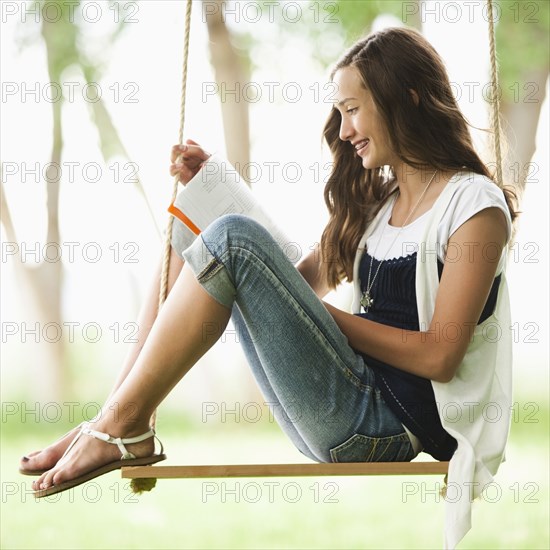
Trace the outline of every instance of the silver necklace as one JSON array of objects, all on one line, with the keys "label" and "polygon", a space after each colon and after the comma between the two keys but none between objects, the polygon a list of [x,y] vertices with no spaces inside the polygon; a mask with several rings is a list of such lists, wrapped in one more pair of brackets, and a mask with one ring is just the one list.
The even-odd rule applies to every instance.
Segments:
[{"label": "silver necklace", "polygon": [[[436,170],[416,203],[409,213],[403,224],[400,228],[382,259],[379,263],[371,283],[371,275],[374,256],[375,255],[382,238],[385,228],[385,224],[378,240],[370,262],[367,285],[366,289],[362,294],[360,301],[361,305],[367,313],[374,302],[371,292],[371,290],[383,262],[405,226],[418,207],[424,196],[430,186],[438,171]],[[397,193],[392,204],[391,211],[392,211],[398,196],[398,193]],[[365,244],[365,253],[366,251],[366,242]]]}]

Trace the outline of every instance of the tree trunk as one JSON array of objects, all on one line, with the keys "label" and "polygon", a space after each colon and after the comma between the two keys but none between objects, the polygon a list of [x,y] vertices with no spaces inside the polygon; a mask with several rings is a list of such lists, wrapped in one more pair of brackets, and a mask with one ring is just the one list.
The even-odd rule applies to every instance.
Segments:
[{"label": "tree trunk", "polygon": [[530,163],[536,148],[536,138],[538,123],[542,105],[545,99],[546,83],[548,76],[548,66],[525,74],[518,81],[526,85],[519,87],[517,96],[512,100],[504,101],[502,105],[502,117],[504,121],[503,130],[509,151],[503,167],[503,178],[505,184],[513,184],[521,194],[525,186],[540,182],[540,177],[537,167]]},{"label": "tree trunk", "polygon": [[[40,331],[38,353],[35,361],[42,375],[39,382],[41,401],[61,400],[73,386],[66,360],[66,341],[61,312],[63,277],[62,263],[60,259],[56,261],[45,261],[44,257],[36,268],[31,268],[24,264],[19,256],[16,269],[22,274],[27,283],[25,287],[30,291],[31,301],[36,307],[36,315]],[[59,202],[60,176],[58,168],[61,164],[63,144],[62,131],[62,101],[53,101],[52,106],[52,148],[49,167],[45,172],[47,205],[47,228],[45,244],[52,243],[53,246],[62,246],[59,227]],[[42,24],[42,34],[45,42],[48,61],[48,74],[51,82],[59,82],[59,74],[54,60],[57,56],[56,25],[45,20]],[[63,336],[57,341],[48,341],[43,331],[47,323],[52,323]],[[14,238],[16,233],[12,230]],[[47,251],[48,247],[41,250]]]},{"label": "tree trunk", "polygon": [[[71,387],[70,372],[67,368],[65,357],[66,350],[63,336],[56,342],[46,340],[48,334],[44,328],[49,322],[63,335],[63,327],[61,313],[61,297],[63,274],[61,261],[45,261],[43,257],[40,264],[34,269],[23,263],[19,246],[15,259],[15,268],[17,276],[24,283],[19,287],[30,293],[29,301],[35,308],[36,321],[39,325],[38,337],[32,336],[30,341],[35,338],[39,341],[35,363],[40,370],[38,385],[40,392],[39,399],[44,402],[62,399]],[[61,246],[58,217],[59,181],[59,171],[56,167],[60,167],[62,150],[61,101],[52,102],[53,128],[53,142],[49,168],[46,172],[47,210],[47,231],[45,244],[51,243],[55,246]],[[4,191],[2,186],[2,222],[5,228],[9,242],[18,243]],[[51,81],[57,81],[55,74],[49,73]],[[42,246],[42,254],[47,254],[48,247]],[[50,46],[46,38],[48,54],[50,54]],[[48,36],[48,31],[44,29],[44,37]],[[35,322],[31,321],[30,325],[34,328]],[[29,372],[29,379],[35,373]],[[44,26],[52,25],[44,21]]]},{"label": "tree trunk", "polygon": [[220,95],[225,140],[227,151],[228,159],[239,171],[243,176],[243,168],[250,160],[249,114],[248,103],[242,96],[242,88],[249,78],[239,55],[232,44],[229,32],[224,22],[223,11],[226,0],[216,0],[219,9],[214,13],[208,13],[206,18],[209,37],[211,56],[211,62],[214,69],[216,81]]},{"label": "tree trunk", "polygon": [[[63,277],[62,265],[61,261],[52,262],[42,261],[38,268],[29,272],[29,281],[33,289],[40,316],[42,320],[41,326],[45,323],[53,323],[62,328],[62,321],[61,308]],[[60,185],[59,172],[54,167],[60,166],[63,146],[61,113],[62,109],[62,101],[52,102],[53,138],[50,167],[46,172],[47,206],[47,226],[46,243],[55,243],[60,246],[61,242],[59,226],[59,195]],[[47,381],[49,388],[48,392],[58,399],[66,395],[71,386],[70,372],[66,364],[66,353],[65,338],[63,337],[57,342],[41,341],[45,352],[40,361],[47,359],[49,376]],[[46,45],[48,60],[48,69],[50,81],[59,81],[59,76],[55,71],[50,59],[55,55],[55,24],[44,21],[42,30]]]}]

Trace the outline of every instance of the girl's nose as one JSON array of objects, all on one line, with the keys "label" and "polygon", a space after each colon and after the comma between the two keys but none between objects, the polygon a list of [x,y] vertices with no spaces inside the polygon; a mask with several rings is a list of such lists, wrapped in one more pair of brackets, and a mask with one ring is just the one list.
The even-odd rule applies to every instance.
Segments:
[{"label": "girl's nose", "polygon": [[342,141],[350,140],[354,133],[353,125],[348,118],[343,116],[341,120],[339,136]]}]

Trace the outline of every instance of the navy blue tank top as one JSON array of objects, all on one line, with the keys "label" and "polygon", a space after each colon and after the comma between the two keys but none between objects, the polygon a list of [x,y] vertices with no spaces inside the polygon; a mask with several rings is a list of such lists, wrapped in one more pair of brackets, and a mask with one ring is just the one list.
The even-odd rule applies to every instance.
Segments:
[{"label": "navy blue tank top", "polygon": [[[373,367],[377,384],[387,404],[399,419],[421,442],[425,451],[438,460],[450,460],[458,443],[442,426],[438,412],[431,381],[396,368],[363,353],[367,365]],[[362,317],[382,324],[413,331],[419,331],[419,325],[415,281],[417,252],[410,255],[383,261],[371,289],[373,300],[368,312],[356,314]],[[495,308],[501,275],[495,278],[488,298],[478,323],[482,322],[492,314]],[[366,290],[371,257],[365,250],[360,262],[359,275],[361,293]],[[371,281],[381,261],[373,259],[371,274]],[[438,258],[438,274],[440,279],[444,265]]]}]

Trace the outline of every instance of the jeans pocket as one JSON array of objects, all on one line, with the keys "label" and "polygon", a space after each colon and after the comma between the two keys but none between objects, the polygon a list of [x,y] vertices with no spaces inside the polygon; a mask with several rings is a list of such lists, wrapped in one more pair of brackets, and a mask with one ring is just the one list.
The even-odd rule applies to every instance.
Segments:
[{"label": "jeans pocket", "polygon": [[410,439],[406,433],[391,436],[385,437],[372,437],[360,434],[355,434],[346,441],[330,450],[331,458],[333,462],[403,462],[412,460],[414,453]]}]

